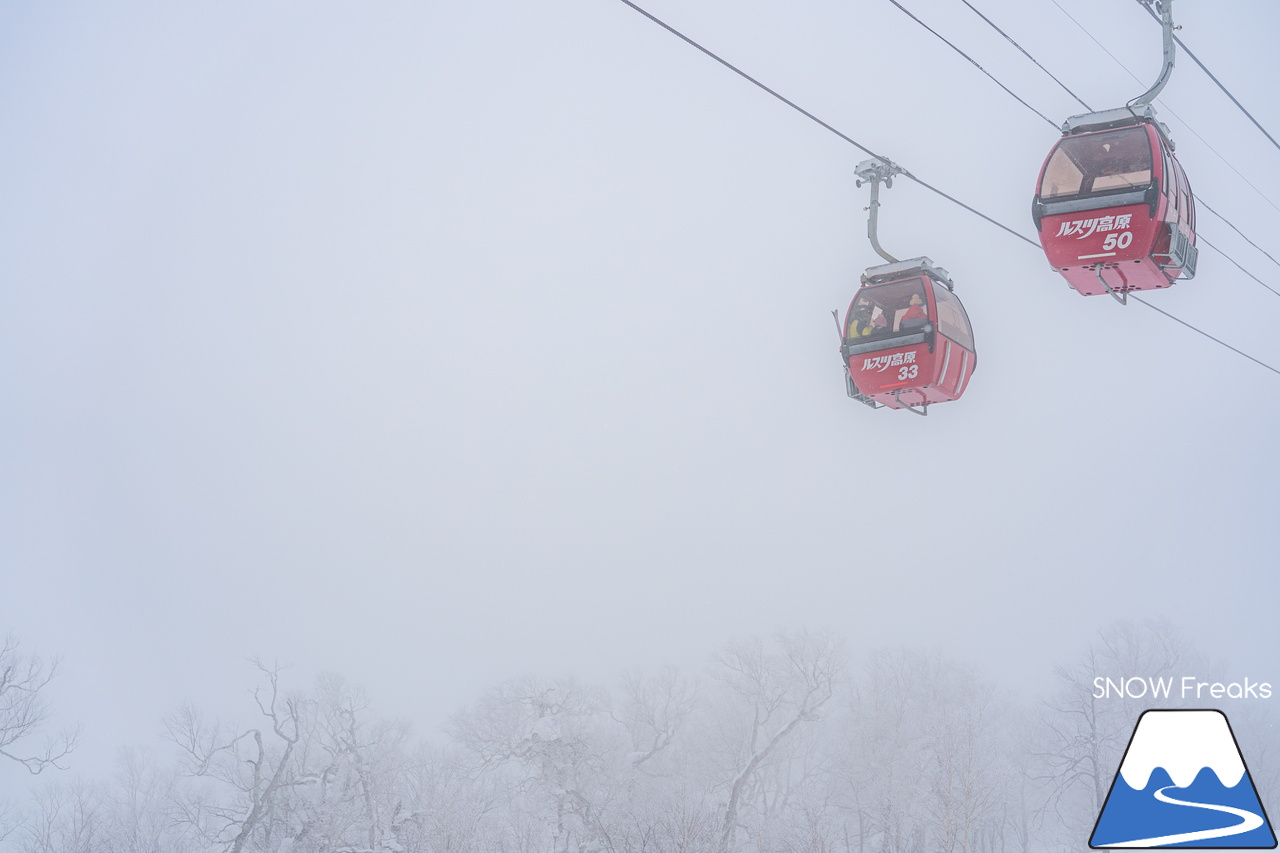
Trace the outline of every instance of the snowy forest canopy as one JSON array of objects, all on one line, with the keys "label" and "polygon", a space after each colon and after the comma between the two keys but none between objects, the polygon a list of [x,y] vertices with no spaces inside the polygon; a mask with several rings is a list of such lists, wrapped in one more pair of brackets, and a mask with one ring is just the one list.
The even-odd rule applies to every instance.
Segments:
[{"label": "snowy forest canopy", "polygon": [[[111,779],[67,780],[54,769],[33,779],[29,798],[0,804],[0,850],[18,853],[181,853],[211,851],[294,853],[959,853],[1021,853],[1032,850],[1083,850],[1139,713],[1147,707],[1205,706],[1203,702],[1095,699],[1094,677],[1106,675],[1178,676],[1197,669],[1198,656],[1166,623],[1124,624],[1102,631],[1074,662],[1056,668],[1056,690],[1032,704],[1017,704],[980,671],[938,653],[887,648],[853,661],[837,637],[798,632],[729,643],[701,673],[628,673],[610,688],[565,679],[525,678],[494,686],[453,717],[443,743],[419,742],[405,723],[378,718],[360,689],[331,674],[304,692],[287,685],[287,671],[262,665],[243,718],[235,724],[205,719],[197,708],[181,708],[164,718],[165,743],[125,752]],[[38,770],[58,764],[72,743],[53,740],[45,753],[30,750],[46,712],[39,695],[52,669],[8,642],[0,659],[0,756]],[[1268,701],[1223,702],[1265,806],[1280,782],[1280,743]]]}]

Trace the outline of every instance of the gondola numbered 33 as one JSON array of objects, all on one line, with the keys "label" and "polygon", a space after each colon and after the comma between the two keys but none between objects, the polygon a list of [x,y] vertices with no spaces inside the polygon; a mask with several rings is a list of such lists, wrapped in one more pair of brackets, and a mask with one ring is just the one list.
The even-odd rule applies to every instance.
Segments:
[{"label": "gondola numbered 33", "polygon": [[924,256],[902,261],[885,252],[878,239],[879,184],[891,187],[893,177],[903,171],[889,160],[877,157],[857,164],[858,185],[871,184],[867,234],[874,251],[889,263],[867,269],[861,277],[861,286],[850,305],[842,325],[833,310],[841,336],[847,395],[873,408],[886,407],[926,415],[929,405],[958,399],[962,395],[977,364],[971,325],[947,271]]},{"label": "gondola numbered 33", "polygon": [[948,273],[925,257],[869,268],[862,276],[862,285],[849,306],[843,326],[844,338],[841,349],[846,366],[846,383],[848,395],[873,407],[906,408],[923,414],[930,404],[960,399],[977,364],[971,325],[961,302],[954,294]]}]

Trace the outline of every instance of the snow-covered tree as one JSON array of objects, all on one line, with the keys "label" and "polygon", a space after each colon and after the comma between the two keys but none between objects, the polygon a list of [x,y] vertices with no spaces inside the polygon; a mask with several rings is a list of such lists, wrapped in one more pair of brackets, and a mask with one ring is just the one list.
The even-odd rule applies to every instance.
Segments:
[{"label": "snow-covered tree", "polygon": [[767,816],[783,806],[790,787],[804,782],[792,772],[796,769],[787,750],[797,740],[797,731],[818,721],[846,674],[846,657],[842,644],[831,636],[800,633],[778,633],[770,646],[757,638],[731,643],[717,656],[710,673],[716,688],[705,734],[716,792],[723,802],[718,847],[719,853],[737,851],[737,836],[752,810]]},{"label": "snow-covered tree", "polygon": [[76,735],[71,731],[47,740],[40,747],[31,743],[50,714],[43,692],[58,670],[58,660],[46,661],[38,655],[22,653],[16,637],[8,636],[0,647],[0,756],[23,765],[32,773],[38,773],[50,766],[57,766],[74,748]]},{"label": "snow-covered tree", "polygon": [[997,849],[1004,839],[1014,790],[1008,727],[1012,712],[1011,703],[975,669],[935,654],[906,650],[880,651],[870,656],[866,673],[854,687],[835,772],[840,782],[840,804],[852,815],[849,849],[882,853],[914,853],[925,850],[964,853]]},{"label": "snow-covered tree", "polygon": [[279,683],[279,669],[258,665],[268,684],[253,693],[260,719],[258,726],[230,729],[217,724],[208,724],[194,708],[185,708],[170,716],[166,723],[168,735],[181,751],[184,773],[194,780],[211,780],[215,785],[184,791],[176,803],[179,819],[215,848],[233,853],[286,850],[298,828],[289,822],[290,812],[288,798],[294,788],[311,782],[296,758],[306,723],[306,701],[298,696],[282,696]]},{"label": "snow-covered tree", "polygon": [[32,805],[19,831],[15,833],[17,853],[96,853],[108,849],[107,822],[101,791],[91,783],[78,781],[74,782],[54,782],[34,792]]},{"label": "snow-covered tree", "polygon": [[1121,622],[1100,631],[1075,662],[1055,667],[1058,689],[1044,705],[1041,736],[1034,752],[1041,762],[1041,778],[1051,787],[1053,808],[1061,823],[1061,843],[1074,846],[1086,839],[1103,805],[1140,711],[1152,706],[1175,707],[1182,703],[1177,693],[1161,701],[1147,695],[1139,700],[1096,696],[1095,677],[1178,678],[1184,667],[1194,665],[1194,654],[1182,634],[1166,621]]},{"label": "snow-covered tree", "polygon": [[[529,808],[541,816],[541,829],[549,836],[552,850],[568,849],[589,851],[607,848],[605,814],[620,790],[619,776],[625,766],[627,750],[620,726],[607,715],[608,702],[603,692],[569,679],[550,681],[528,678],[507,683],[486,691],[479,701],[453,719],[449,732],[470,755],[477,771],[497,774],[509,784],[517,815]],[[521,835],[531,829],[522,825]]]}]

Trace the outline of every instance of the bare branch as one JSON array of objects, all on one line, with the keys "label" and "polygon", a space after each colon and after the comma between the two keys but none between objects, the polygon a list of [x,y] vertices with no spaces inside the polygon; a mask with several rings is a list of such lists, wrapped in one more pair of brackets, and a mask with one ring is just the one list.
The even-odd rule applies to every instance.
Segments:
[{"label": "bare branch", "polygon": [[47,739],[43,747],[34,752],[20,744],[34,735],[51,714],[41,694],[57,672],[60,662],[56,657],[48,662],[35,655],[24,655],[19,650],[19,642],[12,636],[7,636],[0,650],[0,756],[25,766],[31,774],[38,774],[49,766],[65,769],[59,762],[74,750],[78,734],[76,730],[68,730],[55,737]]}]

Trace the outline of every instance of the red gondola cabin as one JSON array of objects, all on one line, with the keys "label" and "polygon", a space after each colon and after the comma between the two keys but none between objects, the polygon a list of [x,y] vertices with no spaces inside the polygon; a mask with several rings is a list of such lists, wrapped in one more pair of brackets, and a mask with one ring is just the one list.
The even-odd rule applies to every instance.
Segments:
[{"label": "red gondola cabin", "polygon": [[1042,166],[1033,207],[1033,218],[1050,266],[1065,277],[1069,285],[1083,295],[1118,294],[1167,287],[1180,278],[1192,278],[1196,263],[1194,198],[1185,174],[1173,154],[1174,145],[1149,108],[1142,114],[1120,109],[1074,117],[1063,125],[1064,134]]},{"label": "red gondola cabin", "polygon": [[972,331],[966,312],[953,291],[947,272],[923,257],[868,269],[862,277],[862,285],[847,311],[841,350],[846,366],[846,385],[850,396],[874,407],[910,408],[922,413],[929,404],[959,399],[966,388],[977,363]]}]

